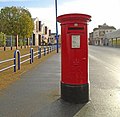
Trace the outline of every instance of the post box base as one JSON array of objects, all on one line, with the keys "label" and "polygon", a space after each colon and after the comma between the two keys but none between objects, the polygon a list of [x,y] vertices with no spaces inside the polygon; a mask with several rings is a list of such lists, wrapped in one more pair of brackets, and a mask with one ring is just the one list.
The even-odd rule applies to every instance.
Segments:
[{"label": "post box base", "polygon": [[62,100],[67,101],[73,103],[85,103],[89,101],[89,84],[74,85],[67,84],[61,83],[61,99],[64,99]]}]

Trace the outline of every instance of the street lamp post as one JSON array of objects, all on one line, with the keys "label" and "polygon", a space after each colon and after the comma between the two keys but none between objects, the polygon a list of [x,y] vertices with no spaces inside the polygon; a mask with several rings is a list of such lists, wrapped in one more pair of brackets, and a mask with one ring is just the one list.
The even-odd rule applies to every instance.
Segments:
[{"label": "street lamp post", "polygon": [[59,49],[58,44],[58,30],[57,17],[57,0],[55,0],[55,5],[56,17],[56,43],[57,49],[57,53],[59,53],[59,50],[58,47]]}]

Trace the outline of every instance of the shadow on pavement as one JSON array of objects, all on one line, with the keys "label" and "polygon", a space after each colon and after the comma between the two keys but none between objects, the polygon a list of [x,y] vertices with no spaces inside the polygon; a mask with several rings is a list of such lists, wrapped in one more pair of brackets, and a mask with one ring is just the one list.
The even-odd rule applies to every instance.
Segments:
[{"label": "shadow on pavement", "polygon": [[47,106],[43,108],[38,112],[31,116],[32,117],[72,117],[86,105],[84,104],[74,104],[68,103],[60,99],[57,100]]}]

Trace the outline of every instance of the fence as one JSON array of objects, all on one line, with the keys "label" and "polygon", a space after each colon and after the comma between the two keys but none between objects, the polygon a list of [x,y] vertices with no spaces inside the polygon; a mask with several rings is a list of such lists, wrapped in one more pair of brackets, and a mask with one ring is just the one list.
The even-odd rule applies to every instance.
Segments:
[{"label": "fence", "polygon": [[15,45],[15,36],[10,35],[12,36],[8,35],[6,35],[6,47],[14,47]]},{"label": "fence", "polygon": [[[53,46],[44,46],[44,47],[42,50],[41,47],[38,47],[38,51],[36,51],[34,52],[33,48],[30,48],[30,53],[26,54],[21,56],[20,51],[19,50],[15,50],[14,54],[14,58],[9,59],[1,61],[0,60],[0,64],[5,63],[11,61],[13,61],[14,64],[1,69],[0,68],[0,72],[7,70],[7,69],[14,68],[14,72],[16,72],[17,68],[19,71],[21,67],[21,64],[26,63],[24,62],[30,61],[30,65],[31,64],[34,62],[34,58],[38,57],[39,60],[42,56],[42,55],[46,56],[45,55],[50,53],[56,49],[55,45],[51,45]],[[22,61],[22,57],[23,58],[27,57],[28,56],[30,57]]]}]

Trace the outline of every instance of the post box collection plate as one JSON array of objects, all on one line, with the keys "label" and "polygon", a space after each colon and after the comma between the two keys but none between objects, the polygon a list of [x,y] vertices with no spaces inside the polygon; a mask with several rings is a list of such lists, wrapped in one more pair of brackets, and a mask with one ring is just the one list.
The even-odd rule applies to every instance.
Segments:
[{"label": "post box collection plate", "polygon": [[72,35],[72,48],[80,48],[80,35]]}]

